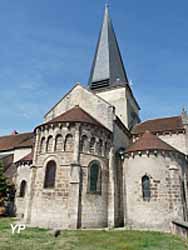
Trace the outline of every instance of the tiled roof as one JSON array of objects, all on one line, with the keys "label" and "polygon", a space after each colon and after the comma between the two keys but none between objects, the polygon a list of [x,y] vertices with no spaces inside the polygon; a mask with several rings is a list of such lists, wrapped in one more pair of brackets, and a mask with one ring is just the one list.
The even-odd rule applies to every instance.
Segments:
[{"label": "tiled roof", "polygon": [[127,150],[126,151],[127,153],[140,151],[151,150],[155,150],[173,151],[177,151],[177,150],[157,137],[151,133],[152,132],[146,131],[136,142],[129,146]]},{"label": "tiled roof", "polygon": [[12,150],[16,148],[25,147],[32,147],[33,145],[33,133],[21,133],[23,134],[19,134],[4,136],[0,137],[0,151],[3,151]]},{"label": "tiled roof", "polygon": [[41,125],[50,124],[51,124],[59,122],[81,122],[90,124],[95,125],[99,127],[103,127],[105,128],[102,124],[95,119],[89,114],[81,108],[79,106],[75,106],[75,107],[58,116],[55,118],[44,124]]},{"label": "tiled roof", "polygon": [[135,127],[132,132],[134,134],[142,134],[147,130],[148,130],[154,133],[161,132],[170,132],[183,131],[184,129],[181,116],[176,116],[174,117],[160,118],[158,119],[148,120],[135,126]]}]

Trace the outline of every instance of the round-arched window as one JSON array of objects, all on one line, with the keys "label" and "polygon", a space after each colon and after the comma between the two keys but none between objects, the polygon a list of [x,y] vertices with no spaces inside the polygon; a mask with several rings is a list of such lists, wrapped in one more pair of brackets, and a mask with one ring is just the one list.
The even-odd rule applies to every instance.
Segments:
[{"label": "round-arched window", "polygon": [[20,190],[19,197],[24,198],[26,193],[27,182],[24,180],[23,180],[20,185]]},{"label": "round-arched window", "polygon": [[49,161],[46,167],[45,176],[44,184],[44,188],[54,188],[55,186],[55,181],[56,169],[56,165],[55,161],[51,161],[53,160]]},{"label": "round-arched window", "polygon": [[151,199],[151,195],[150,182],[150,178],[146,175],[142,177],[142,186],[143,200],[145,201],[149,201]]},{"label": "round-arched window", "polygon": [[101,167],[99,162],[97,161],[92,161],[89,165],[89,172],[88,191],[92,193],[101,193]]}]

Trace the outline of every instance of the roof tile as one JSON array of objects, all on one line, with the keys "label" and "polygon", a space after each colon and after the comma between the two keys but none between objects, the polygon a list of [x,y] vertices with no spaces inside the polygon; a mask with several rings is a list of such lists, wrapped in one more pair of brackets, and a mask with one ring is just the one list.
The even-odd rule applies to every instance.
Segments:
[{"label": "roof tile", "polygon": [[181,116],[176,116],[174,117],[160,118],[158,119],[148,120],[142,123],[136,125],[132,132],[134,134],[142,134],[147,130],[148,130],[154,133],[161,132],[170,132],[183,131],[184,129]]},{"label": "roof tile", "polygon": [[150,131],[146,131],[136,142],[129,146],[127,150],[126,151],[127,153],[140,151],[151,150],[158,150],[173,151],[177,151],[177,150],[168,144],[163,141],[159,138],[151,133]]},{"label": "roof tile", "polygon": [[81,108],[78,106],[76,106],[71,109],[60,115],[51,120],[46,123],[45,123],[41,125],[51,124],[59,122],[82,122],[98,126],[99,127],[104,127],[106,129],[104,126],[89,114]]},{"label": "roof tile", "polygon": [[16,148],[23,147],[32,147],[33,145],[33,133],[21,133],[23,134],[19,134],[4,136],[0,137],[0,151],[12,150]]}]

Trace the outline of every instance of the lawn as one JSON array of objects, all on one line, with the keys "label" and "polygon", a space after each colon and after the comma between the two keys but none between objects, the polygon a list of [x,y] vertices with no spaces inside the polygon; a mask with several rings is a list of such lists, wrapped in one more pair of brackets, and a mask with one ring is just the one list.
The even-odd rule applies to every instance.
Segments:
[{"label": "lawn", "polygon": [[80,231],[82,230],[74,231],[62,231],[59,237],[55,238],[50,231],[44,229],[32,228],[28,228],[24,231],[19,234],[12,235],[11,230],[10,224],[13,220],[5,218],[0,218],[0,250],[188,250],[188,244],[179,238],[171,235],[155,232],[127,231],[116,231],[112,230],[108,231],[101,230],[103,231]]}]

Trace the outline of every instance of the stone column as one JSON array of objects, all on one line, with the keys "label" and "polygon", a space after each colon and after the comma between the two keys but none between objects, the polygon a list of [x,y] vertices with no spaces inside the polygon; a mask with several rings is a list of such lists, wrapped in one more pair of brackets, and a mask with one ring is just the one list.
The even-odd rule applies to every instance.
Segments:
[{"label": "stone column", "polygon": [[81,223],[81,210],[80,212],[81,204],[81,169],[79,161],[79,151],[80,131],[80,124],[76,124],[76,128],[74,140],[74,144],[73,163],[71,164],[70,175],[70,179],[69,198],[68,210],[69,220],[69,228],[74,229],[80,227]]},{"label": "stone column", "polygon": [[109,155],[109,177],[108,194],[108,227],[112,228],[113,227],[115,226],[115,181],[114,164],[114,147],[111,147]]}]

